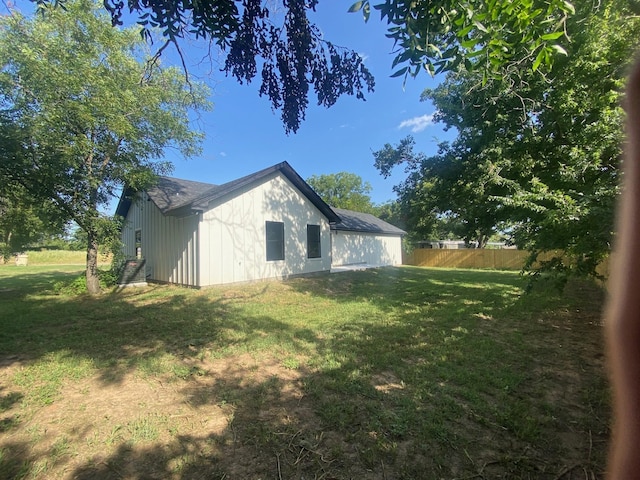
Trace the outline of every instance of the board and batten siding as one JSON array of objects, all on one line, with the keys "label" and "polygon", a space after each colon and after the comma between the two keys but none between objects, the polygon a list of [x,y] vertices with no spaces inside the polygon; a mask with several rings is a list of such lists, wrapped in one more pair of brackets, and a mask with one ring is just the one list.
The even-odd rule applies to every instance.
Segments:
[{"label": "board and batten siding", "polygon": [[[202,223],[199,229],[200,259],[200,286],[222,284],[272,278],[281,278],[293,275],[330,270],[331,262],[330,228],[326,217],[282,174],[276,173],[211,203],[202,216]],[[266,221],[283,222],[285,259],[278,261],[266,261]],[[307,224],[319,225],[321,234],[321,258],[307,259]]]},{"label": "board and batten siding", "polygon": [[148,279],[153,280],[191,286],[198,286],[198,232],[199,214],[195,214],[184,217],[164,216],[153,201],[148,201],[146,193],[140,193],[134,199],[128,212],[122,232],[122,240],[125,246],[125,256],[130,257],[135,257],[135,231],[141,229],[141,239],[142,255],[146,261],[146,273]]},{"label": "board and batten siding", "polygon": [[402,241],[400,236],[338,230],[331,232],[332,246],[332,266],[338,266],[360,264],[367,264],[373,266],[389,266],[402,264]]}]

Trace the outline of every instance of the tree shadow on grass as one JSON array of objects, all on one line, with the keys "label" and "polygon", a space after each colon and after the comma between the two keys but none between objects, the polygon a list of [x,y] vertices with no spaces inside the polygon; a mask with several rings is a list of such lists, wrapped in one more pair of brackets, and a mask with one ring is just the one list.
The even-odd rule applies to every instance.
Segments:
[{"label": "tree shadow on grass", "polygon": [[[226,424],[221,428],[212,426],[195,433],[177,436],[169,442],[159,442],[148,445],[121,445],[111,455],[92,458],[74,471],[73,478],[86,479],[136,478],[223,479],[275,478],[343,478],[346,471],[360,472],[354,478],[363,478],[364,473],[357,464],[338,468],[336,445],[330,441],[323,441],[323,428],[300,390],[301,386],[296,379],[274,376],[252,380],[250,372],[238,366],[231,366],[217,377],[198,382],[191,382],[181,392],[196,411],[207,411],[212,406],[229,405]],[[305,377],[301,371],[293,377]]]},{"label": "tree shadow on grass", "polygon": [[[67,460],[73,478],[239,478],[450,478],[477,475],[518,478],[555,478],[574,463],[600,474],[603,460],[590,451],[602,445],[607,423],[601,396],[589,399],[590,382],[601,373],[579,340],[597,341],[598,335],[574,316],[546,318],[530,299],[523,303],[518,277],[490,272],[458,272],[403,268],[378,270],[295,279],[284,284],[259,284],[197,292],[171,287],[156,287],[97,298],[29,300],[30,331],[15,329],[25,337],[23,343],[7,342],[16,352],[21,349],[30,363],[44,362],[59,351],[73,359],[91,359],[99,373],[99,388],[118,387],[132,371],[147,371],[154,395],[172,391],[187,420],[181,423],[169,414],[160,424],[164,431],[135,442],[133,434],[112,437],[112,444],[101,454]],[[5,442],[0,472],[37,474],[38,463],[52,450],[37,450],[29,443]],[[181,359],[187,368],[176,374],[181,380],[159,386],[162,357],[168,354]],[[312,325],[294,321],[306,309],[319,310]],[[568,451],[562,443],[570,433],[581,439]],[[301,363],[286,367],[283,356],[292,356]],[[530,310],[527,317],[514,316],[523,304]],[[562,307],[569,311],[581,299],[577,296]],[[558,331],[569,350],[558,347]],[[567,372],[568,376],[551,368],[555,364]],[[337,324],[322,329],[323,321]],[[335,318],[322,318],[330,310]]]},{"label": "tree shadow on grass", "polygon": [[[236,304],[250,301],[262,293],[264,289],[236,298],[214,297],[175,287],[152,286],[140,292],[128,291],[121,294],[107,295],[97,298],[83,296],[74,298],[56,296],[23,300],[13,313],[19,318],[26,317],[23,323],[4,317],[0,318],[3,334],[0,340],[5,357],[4,362],[18,361],[39,362],[59,354],[71,358],[90,360],[100,371],[102,380],[107,384],[120,382],[125,374],[156,357],[168,354],[181,357],[192,357],[202,354],[202,350],[213,351],[221,347],[230,348],[234,343],[232,332],[236,330],[244,333],[238,341],[249,342],[258,336],[280,336],[288,330],[288,325],[263,315],[248,315]],[[162,294],[155,296],[156,289]]]},{"label": "tree shadow on grass", "polygon": [[19,267],[2,267],[0,278],[0,301],[4,303],[28,296],[34,293],[41,293],[52,288],[56,282],[69,282],[83,273],[81,268],[73,271],[59,270],[48,268],[44,271],[33,273],[33,271],[22,273]]}]

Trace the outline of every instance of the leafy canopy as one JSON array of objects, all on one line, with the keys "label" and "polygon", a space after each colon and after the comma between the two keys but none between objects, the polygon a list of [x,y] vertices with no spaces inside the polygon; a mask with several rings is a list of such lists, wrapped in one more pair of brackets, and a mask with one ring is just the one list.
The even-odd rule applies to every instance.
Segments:
[{"label": "leafy canopy", "polygon": [[148,0],[144,2],[130,0],[126,3],[119,0],[105,0],[104,5],[111,15],[114,24],[121,24],[125,8],[137,15],[144,38],[150,38],[152,29],[160,29],[164,37],[180,49],[178,40],[188,35],[210,40],[226,53],[223,71],[237,79],[240,83],[251,82],[260,71],[260,95],[268,96],[273,109],[281,112],[281,117],[286,133],[296,132],[304,118],[311,90],[315,93],[317,104],[330,108],[341,95],[353,95],[362,100],[366,92],[372,92],[375,85],[374,78],[365,66],[362,58],[356,52],[339,47],[324,38],[320,29],[309,20],[309,13],[315,10],[318,0],[283,0],[281,6],[275,1],[269,9],[262,0],[214,0],[195,2],[184,0]]},{"label": "leafy canopy", "polygon": [[507,231],[515,245],[533,251],[532,262],[541,251],[563,251],[548,265],[568,273],[595,274],[597,264],[609,253],[612,238],[614,205],[619,189],[623,113],[620,98],[628,64],[633,55],[633,46],[628,39],[640,36],[640,21],[623,0],[616,0],[595,6],[586,1],[565,27],[572,40],[567,57],[558,60],[552,72],[543,77],[531,71],[522,73],[523,83],[517,90],[507,81],[481,84],[482,72],[462,70],[450,73],[441,85],[424,93],[424,98],[432,101],[437,109],[435,119],[458,131],[458,137],[451,143],[442,143],[437,154],[429,157],[413,151],[413,141],[409,138],[394,146],[388,144],[374,154],[377,168],[386,175],[397,165],[405,165],[408,179],[396,187],[413,229],[425,228],[439,215],[450,215],[464,223],[467,238],[485,237],[498,230]]},{"label": "leafy canopy", "polygon": [[[338,47],[322,35],[320,28],[310,20],[319,0],[211,0],[194,2],[189,0],[104,0],[104,5],[110,14],[114,25],[121,25],[126,12],[133,15],[142,29],[142,36],[150,40],[152,29],[159,29],[166,40],[160,51],[172,42],[181,54],[180,39],[190,35],[208,40],[225,52],[224,72],[235,77],[240,83],[251,82],[260,74],[260,94],[268,97],[274,110],[279,110],[286,133],[296,132],[304,118],[313,91],[318,105],[331,107],[341,95],[354,95],[360,99],[375,88],[374,79],[359,54],[351,50]],[[567,20],[575,11],[569,0],[381,0],[377,3],[359,0],[348,11],[363,13],[365,20],[369,19],[372,7],[380,12],[381,20],[389,25],[387,36],[393,40],[396,54],[391,68],[401,66],[391,76],[417,75],[423,69],[433,74],[455,70],[462,65],[469,70],[478,69],[483,72],[483,80],[511,78],[516,82],[522,70],[549,70],[558,53],[567,53],[562,45],[568,41],[565,30]],[[31,0],[40,5],[65,4],[67,0]]]},{"label": "leafy canopy", "polygon": [[313,175],[305,181],[315,190],[326,203],[333,207],[357,211],[367,213],[374,213],[375,207],[371,200],[370,193],[372,189],[371,185],[363,180],[359,175],[348,172],[340,172],[335,174]]},{"label": "leafy canopy", "polygon": [[533,69],[551,66],[557,53],[567,54],[561,43],[568,41],[566,33],[566,22],[575,12],[574,6],[567,0],[474,0],[461,1],[441,0],[386,0],[373,4],[368,0],[359,0],[351,6],[350,11],[362,11],[365,21],[369,20],[372,7],[380,12],[381,19],[389,25],[387,36],[393,40],[398,53],[393,61],[393,67],[401,66],[392,76],[416,75],[424,69],[432,75],[443,72],[453,71],[462,65],[468,70],[481,70],[485,82],[490,78],[501,79],[507,76],[518,75],[521,69]]},{"label": "leafy canopy", "polygon": [[97,282],[95,256],[99,244],[118,232],[114,221],[100,212],[126,184],[136,188],[147,186],[156,174],[168,171],[171,165],[158,160],[167,148],[175,148],[187,156],[198,152],[201,134],[190,129],[189,108],[207,108],[207,90],[199,84],[186,85],[183,73],[177,69],[162,69],[158,62],[146,63],[142,40],[137,31],[114,29],[106,16],[97,14],[96,5],[88,0],[65,3],[66,11],[48,7],[46,14],[27,18],[15,12],[0,19],[0,177],[4,185],[18,185],[35,200],[52,203],[64,221],[74,222],[88,234],[87,282]]}]

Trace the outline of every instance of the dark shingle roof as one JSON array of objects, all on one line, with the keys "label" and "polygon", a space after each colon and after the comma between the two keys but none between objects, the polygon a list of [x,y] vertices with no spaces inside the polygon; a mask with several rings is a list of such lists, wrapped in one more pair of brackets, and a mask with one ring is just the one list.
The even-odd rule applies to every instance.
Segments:
[{"label": "dark shingle roof", "polygon": [[160,210],[165,213],[179,208],[188,205],[198,198],[210,191],[219,187],[213,184],[166,177],[160,177],[158,183],[147,190],[147,194]]},{"label": "dark shingle roof", "polygon": [[[211,202],[270,175],[276,172],[280,172],[323,213],[330,223],[340,222],[340,218],[336,214],[286,161],[257,172],[221,185],[216,185],[165,177],[161,177],[157,185],[149,189],[147,193],[152,201],[156,204],[163,214],[180,216],[195,211],[205,210]],[[116,214],[126,217],[131,201],[132,193],[129,189],[124,191],[116,210]]]},{"label": "dark shingle roof", "polygon": [[[404,235],[406,232],[370,214],[330,207],[319,196],[297,173],[287,162],[283,162],[257,172],[221,185],[212,184],[167,177],[159,177],[157,184],[147,190],[148,196],[165,215],[171,215],[180,216],[207,209],[209,203],[276,172],[280,172],[325,215],[331,224],[332,230],[399,235]],[[115,213],[125,218],[129,209],[134,192],[126,188],[121,197]]]},{"label": "dark shingle roof", "polygon": [[[216,185],[168,177],[158,177],[156,184],[148,189],[147,193],[149,197],[163,213],[167,212],[188,204],[203,193],[216,187]],[[127,186],[124,190],[119,200],[115,214],[125,218],[131,205],[132,198],[136,192]]]},{"label": "dark shingle roof", "polygon": [[378,218],[371,214],[336,208],[332,208],[341,219],[341,222],[331,226],[331,230],[352,231],[370,233],[375,233],[399,235],[405,235],[406,232]]}]

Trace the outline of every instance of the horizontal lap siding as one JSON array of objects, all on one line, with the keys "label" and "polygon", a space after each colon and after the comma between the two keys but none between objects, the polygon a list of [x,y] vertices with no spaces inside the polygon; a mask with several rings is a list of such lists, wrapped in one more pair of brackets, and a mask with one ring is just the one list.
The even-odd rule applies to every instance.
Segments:
[{"label": "horizontal lap siding", "polygon": [[146,261],[146,267],[148,278],[154,280],[192,286],[198,285],[197,251],[197,235],[199,215],[196,214],[181,218],[163,215],[154,203],[146,200],[146,195],[139,195],[132,204],[129,210],[122,234],[122,239],[125,246],[124,252],[126,256],[131,257],[135,256],[135,229],[142,229],[142,254]]},{"label": "horizontal lap siding", "polygon": [[[200,229],[201,259],[201,286],[284,277],[291,275],[329,270],[331,266],[329,225],[325,216],[280,173],[275,174],[215,202],[203,214],[203,222]],[[266,257],[266,238],[265,225],[266,221],[284,222],[285,260],[267,262]],[[321,259],[307,259],[306,228],[307,224],[321,225]]]},{"label": "horizontal lap siding", "polygon": [[332,249],[333,265],[336,266],[354,264],[365,264],[378,266],[393,265],[398,265],[402,264],[402,248],[400,236],[373,234],[369,233],[351,232],[339,230],[332,232]]}]

